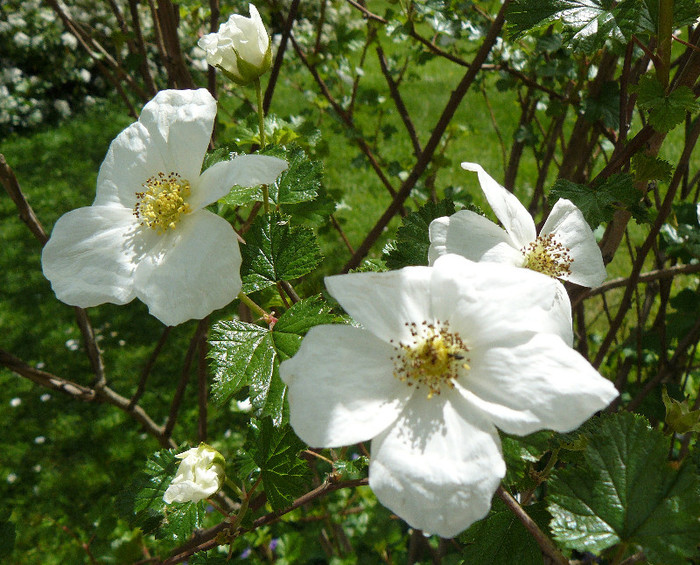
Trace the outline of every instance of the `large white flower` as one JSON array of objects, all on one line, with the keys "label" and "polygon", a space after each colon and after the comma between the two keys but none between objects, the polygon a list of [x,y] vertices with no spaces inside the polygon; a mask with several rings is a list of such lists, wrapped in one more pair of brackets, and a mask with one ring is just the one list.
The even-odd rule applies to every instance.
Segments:
[{"label": "large white flower", "polygon": [[526,209],[515,196],[499,184],[478,164],[464,162],[462,168],[478,173],[479,181],[486,198],[505,231],[484,217],[472,211],[462,210],[451,216],[435,219],[430,226],[430,238],[429,259],[431,263],[439,256],[449,253],[456,253],[475,261],[501,262],[531,269],[559,279],[590,287],[600,286],[606,276],[602,255],[591,230],[579,209],[570,200],[562,199],[557,201],[538,235],[534,221]]},{"label": "large white flower", "polygon": [[207,62],[212,66],[221,69],[230,78],[239,84],[245,85],[251,82],[266,72],[271,67],[271,48],[270,39],[258,11],[254,5],[250,3],[249,8],[250,14],[249,18],[236,14],[230,16],[228,21],[221,25],[218,32],[207,34],[199,39],[198,44],[206,53]]},{"label": "large white flower", "polygon": [[529,271],[491,263],[475,263],[454,254],[438,258],[433,267],[408,267],[398,271],[341,275],[326,278],[327,289],[361,326],[325,325],[311,328],[295,357],[281,363],[280,375],[289,388],[291,426],[302,439],[313,447],[334,447],[372,440],[369,483],[379,501],[416,528],[451,538],[488,513],[492,496],[505,472],[497,427],[510,434],[525,435],[545,427],[564,432],[575,428],[618,395],[616,389],[562,339],[557,309],[550,311],[554,280]]},{"label": "large white flower", "polygon": [[200,443],[199,447],[190,449],[174,457],[181,459],[176,475],[164,494],[163,499],[168,505],[174,502],[198,502],[211,496],[219,490],[225,478],[225,460],[219,452],[205,443]]},{"label": "large white flower", "polygon": [[235,232],[227,221],[204,208],[225,195],[233,185],[251,186],[272,183],[287,166],[285,161],[267,156],[242,156],[218,163],[200,172],[216,115],[216,102],[206,89],[181,91],[173,90],[161,91],[144,107],[139,120],[122,131],[111,144],[98,175],[96,196],[92,205],[68,212],[59,219],[42,253],[43,270],[58,298],[69,305],[88,307],[104,303],[126,304],[136,297],[147,304],[151,313],[167,325],[175,325],[193,318],[202,318],[233,300],[241,289],[240,267],[241,257]]}]

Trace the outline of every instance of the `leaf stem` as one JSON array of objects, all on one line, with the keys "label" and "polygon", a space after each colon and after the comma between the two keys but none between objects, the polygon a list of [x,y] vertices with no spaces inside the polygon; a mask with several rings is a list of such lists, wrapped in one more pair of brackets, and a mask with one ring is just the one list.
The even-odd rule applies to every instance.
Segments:
[{"label": "leaf stem", "polygon": [[240,292],[237,298],[252,310],[262,317],[268,324],[276,321],[275,317],[270,314],[257,304],[245,294],[242,292]]},{"label": "leaf stem", "polygon": [[[258,119],[259,125],[260,149],[263,150],[266,144],[264,125],[264,117],[263,96],[260,79],[256,78],[254,82],[257,99]],[[269,191],[267,185],[262,185],[263,194],[264,210],[266,214],[269,214],[270,209],[269,200]]]}]

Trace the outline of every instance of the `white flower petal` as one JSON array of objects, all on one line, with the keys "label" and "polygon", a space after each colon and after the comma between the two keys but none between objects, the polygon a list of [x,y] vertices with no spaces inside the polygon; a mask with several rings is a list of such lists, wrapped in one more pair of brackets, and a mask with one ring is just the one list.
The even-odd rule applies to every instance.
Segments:
[{"label": "white flower petal", "polygon": [[[429,227],[430,246],[428,255],[430,264],[434,263],[438,256],[450,253],[455,253],[463,256],[473,261],[479,261],[488,251],[502,243],[513,251],[514,243],[507,232],[486,218],[472,211],[462,210],[448,217],[442,217],[432,221]],[[515,257],[515,265],[522,263],[522,254],[515,248],[516,254],[507,257]]]},{"label": "white flower petal", "polygon": [[98,173],[96,194],[94,206],[117,204],[133,210],[136,203],[136,193],[143,190],[143,183],[159,171],[164,171],[166,167],[163,157],[158,147],[152,143],[150,133],[139,121],[127,127],[113,140],[101,165]]},{"label": "white flower petal", "polygon": [[431,272],[431,267],[407,267],[400,270],[378,273],[356,273],[326,277],[325,282],[328,291],[358,323],[384,341],[405,341],[410,339],[410,330],[407,324],[431,319],[429,287]]},{"label": "white flower petal", "polygon": [[413,391],[393,375],[393,362],[394,348],[365,330],[343,325],[324,325],[311,328],[296,355],[280,364],[280,376],[289,388],[290,421],[297,435],[310,445],[316,447],[333,447],[351,444],[370,439],[392,424]]},{"label": "white flower petal", "polygon": [[559,199],[554,206],[541,231],[541,235],[553,234],[557,241],[569,249],[569,254],[573,260],[570,267],[571,273],[567,276],[561,278],[583,286],[595,288],[601,284],[607,278],[601,251],[596,242],[595,236],[580,210],[571,201],[564,199]]},{"label": "white flower petal", "polygon": [[613,384],[602,376],[577,352],[556,336],[535,333],[525,342],[490,348],[482,347],[473,351],[470,360],[471,370],[458,384],[466,389],[465,397],[488,416],[494,424],[507,433],[525,435],[544,428],[564,432],[575,429],[596,412],[606,407],[618,394]]},{"label": "white flower petal", "polygon": [[448,538],[453,537],[489,512],[492,496],[505,473],[505,464],[501,454],[499,437],[493,426],[476,411],[470,413],[458,405],[462,402],[449,393],[429,399],[416,393],[395,424],[372,441],[369,484],[380,502],[406,521],[413,527]]},{"label": "white flower petal", "polygon": [[236,157],[229,161],[223,161],[215,164],[204,171],[195,184],[189,202],[194,211],[214,202],[226,195],[234,185],[249,187],[274,183],[281,173],[288,168],[287,161],[273,157],[261,155],[245,155]]},{"label": "white flower petal", "polygon": [[161,171],[166,174],[173,172],[180,174],[182,178],[194,183],[201,173],[201,167],[212,133],[217,107],[216,101],[208,91],[204,88],[196,90],[162,90],[149,102],[144,106],[139,121],[150,133],[150,141],[159,151],[166,169]]},{"label": "white flower petal", "polygon": [[205,210],[201,210],[184,217],[174,230],[160,236],[159,244],[143,257],[137,267],[134,278],[134,285],[137,295],[149,308],[150,313],[167,325],[176,325],[191,319],[201,319],[213,311],[226,305],[236,297],[241,288],[240,268],[241,257],[235,233],[227,220]]},{"label": "white flower petal", "polygon": [[55,225],[50,238],[42,251],[42,266],[45,277],[50,280],[57,298],[65,303],[85,308],[108,302],[118,304],[128,303],[134,298],[133,273],[137,262],[138,252],[134,249],[135,241],[134,234],[139,228],[131,210],[116,206],[92,206],[76,209],[62,216]]},{"label": "white flower petal", "polygon": [[527,210],[514,195],[499,184],[479,165],[475,163],[464,162],[460,164],[463,169],[477,173],[481,187],[496,216],[510,235],[517,248],[522,248],[536,238],[536,228],[532,218]]},{"label": "white flower petal", "polygon": [[568,343],[573,343],[573,338],[570,303],[561,284],[551,277],[529,270],[502,264],[470,261],[458,255],[450,254],[438,258],[434,265],[429,292],[432,300],[431,311],[437,320],[449,323],[451,328],[458,333],[469,347],[478,348],[485,344],[506,343],[523,332],[543,332],[558,335]]},{"label": "white flower petal", "polygon": [[216,112],[216,102],[206,89],[193,90],[166,90],[160,92],[144,106],[139,121],[129,126],[114,139],[100,168],[97,182],[96,205],[119,203],[125,207],[133,209],[136,203],[136,193],[142,191],[144,183],[159,172],[167,175],[173,171],[194,185],[200,174],[202,162],[209,143]]}]

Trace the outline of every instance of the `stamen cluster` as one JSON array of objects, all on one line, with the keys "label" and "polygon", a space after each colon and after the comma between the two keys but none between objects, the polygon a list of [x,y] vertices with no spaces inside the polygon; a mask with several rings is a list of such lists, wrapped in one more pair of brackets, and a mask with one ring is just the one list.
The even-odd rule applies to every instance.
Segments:
[{"label": "stamen cluster", "polygon": [[521,251],[525,257],[524,267],[557,278],[571,274],[571,266],[573,259],[570,253],[571,250],[557,241],[552,233],[544,235],[540,235],[532,242],[521,249]]},{"label": "stamen cluster", "polygon": [[191,186],[189,181],[181,179],[179,174],[171,172],[166,176],[162,171],[157,174],[151,177],[142,185],[146,190],[142,192],[136,192],[137,200],[134,210],[134,215],[141,220],[141,225],[149,227],[160,233],[164,233],[169,229],[174,229],[182,216],[192,211],[186,200],[191,194]]},{"label": "stamen cluster", "polygon": [[454,381],[459,375],[460,369],[469,370],[467,354],[469,350],[458,333],[450,332],[448,324],[439,320],[434,323],[423,322],[419,325],[414,322],[405,324],[409,329],[412,340],[408,343],[398,342],[398,354],[392,357],[395,367],[394,376],[409,386],[416,386],[417,390],[422,385],[428,388],[428,398],[439,395],[443,384],[454,389]]}]

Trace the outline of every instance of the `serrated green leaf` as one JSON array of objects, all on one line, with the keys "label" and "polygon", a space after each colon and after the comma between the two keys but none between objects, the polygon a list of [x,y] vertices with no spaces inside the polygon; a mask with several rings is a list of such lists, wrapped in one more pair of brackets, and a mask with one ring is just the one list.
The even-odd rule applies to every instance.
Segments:
[{"label": "serrated green leaf", "polygon": [[428,265],[428,249],[430,244],[428,230],[430,222],[437,218],[451,215],[455,213],[454,203],[450,200],[443,200],[437,203],[428,202],[417,211],[409,214],[402,220],[402,224],[397,231],[396,242],[386,247],[382,257],[389,269],[397,269],[412,265]]},{"label": "serrated green leaf", "polygon": [[16,527],[14,523],[10,521],[0,521],[0,558],[9,557],[14,549],[16,537]]},{"label": "serrated green leaf", "polygon": [[603,47],[608,39],[625,42],[634,34],[642,30],[640,22],[641,14],[636,0],[623,0],[617,3],[612,0],[514,0],[509,7],[506,18],[508,31],[517,39],[526,33],[549,25],[556,22],[562,22],[565,39],[575,49],[587,52],[591,52]]},{"label": "serrated green leaf", "polygon": [[318,295],[303,300],[295,304],[278,319],[272,330],[256,325],[235,320],[219,322],[212,327],[208,357],[213,360],[214,381],[212,385],[212,398],[220,406],[244,387],[249,387],[251,402],[259,417],[269,415],[277,425],[282,422],[286,388],[279,377],[279,363],[295,354],[305,333],[315,325],[340,321],[340,317],[332,313],[331,309]]},{"label": "serrated green leaf", "polygon": [[[486,518],[476,523],[460,536],[460,541],[466,545],[462,553],[465,563],[487,563],[491,565],[540,565],[544,563],[542,552],[532,536],[513,513],[509,511],[503,502],[499,499],[495,499],[490,513]],[[524,508],[533,520],[546,530],[546,526],[549,516],[542,502]]]},{"label": "serrated green leaf", "polygon": [[638,221],[647,221],[647,211],[640,205],[641,193],[635,189],[632,175],[625,173],[618,173],[591,187],[571,182],[565,179],[558,179],[552,188],[550,194],[550,199],[565,198],[571,201],[580,209],[589,225],[594,229],[601,223],[610,221],[616,209],[623,208],[628,209]]},{"label": "serrated green leaf", "polygon": [[164,518],[158,531],[156,537],[163,539],[168,539],[182,543],[191,537],[194,530],[201,527],[205,516],[204,503],[201,501],[196,503],[191,502],[183,503],[174,503],[166,506],[164,510]]},{"label": "serrated green leaf", "polygon": [[283,152],[277,156],[288,161],[288,169],[282,173],[275,183],[269,187],[269,195],[272,202],[276,204],[293,204],[311,201],[318,197],[323,174],[323,166],[321,162],[310,160],[304,151],[297,146],[285,147]]},{"label": "serrated green leaf", "polygon": [[355,459],[347,460],[336,460],[333,464],[333,469],[340,479],[344,480],[359,479],[367,476],[369,464],[369,459],[365,456],[359,456]]},{"label": "serrated green leaf", "polygon": [[632,167],[636,182],[646,182],[652,180],[658,180],[664,182],[669,182],[673,171],[673,166],[668,162],[658,158],[642,153],[637,153],[632,158]]},{"label": "serrated green leaf", "polygon": [[638,94],[638,105],[641,109],[649,111],[649,122],[655,130],[664,133],[669,131],[684,120],[687,112],[694,112],[698,107],[692,90],[685,86],[681,86],[666,94],[662,85],[655,76],[649,74],[642,76],[635,90]]},{"label": "serrated green leaf", "polygon": [[309,273],[319,265],[323,258],[315,236],[311,229],[301,226],[291,226],[289,217],[274,213],[257,217],[246,236],[246,244],[241,246],[242,261],[241,276],[243,283],[243,291],[247,294],[275,285],[277,282],[294,280]]},{"label": "serrated green leaf", "polygon": [[700,485],[694,466],[687,462],[678,468],[668,461],[669,441],[660,431],[651,429],[643,416],[624,412],[599,418],[597,429],[591,435],[582,461],[557,471],[550,483],[549,510],[553,517],[550,525],[556,539],[567,547],[581,551],[600,552],[619,543],[641,548],[653,563],[679,564],[695,554],[697,541],[700,537]]},{"label": "serrated green leaf", "polygon": [[603,83],[595,99],[591,97],[583,99],[584,117],[591,122],[601,121],[606,128],[618,129],[619,125],[619,83],[611,81]]},{"label": "serrated green leaf", "polygon": [[259,422],[251,421],[249,431],[249,435],[244,448],[259,469],[267,499],[275,510],[280,509],[286,506],[304,491],[309,473],[308,464],[297,456],[306,446],[294,433],[290,426],[275,427],[273,423],[268,417]]},{"label": "serrated green leaf", "polygon": [[549,442],[553,432],[547,431],[541,431],[523,437],[502,435],[502,448],[507,470],[504,480],[505,485],[516,485],[529,487],[536,486],[527,473],[531,463],[536,462],[550,449]]}]

